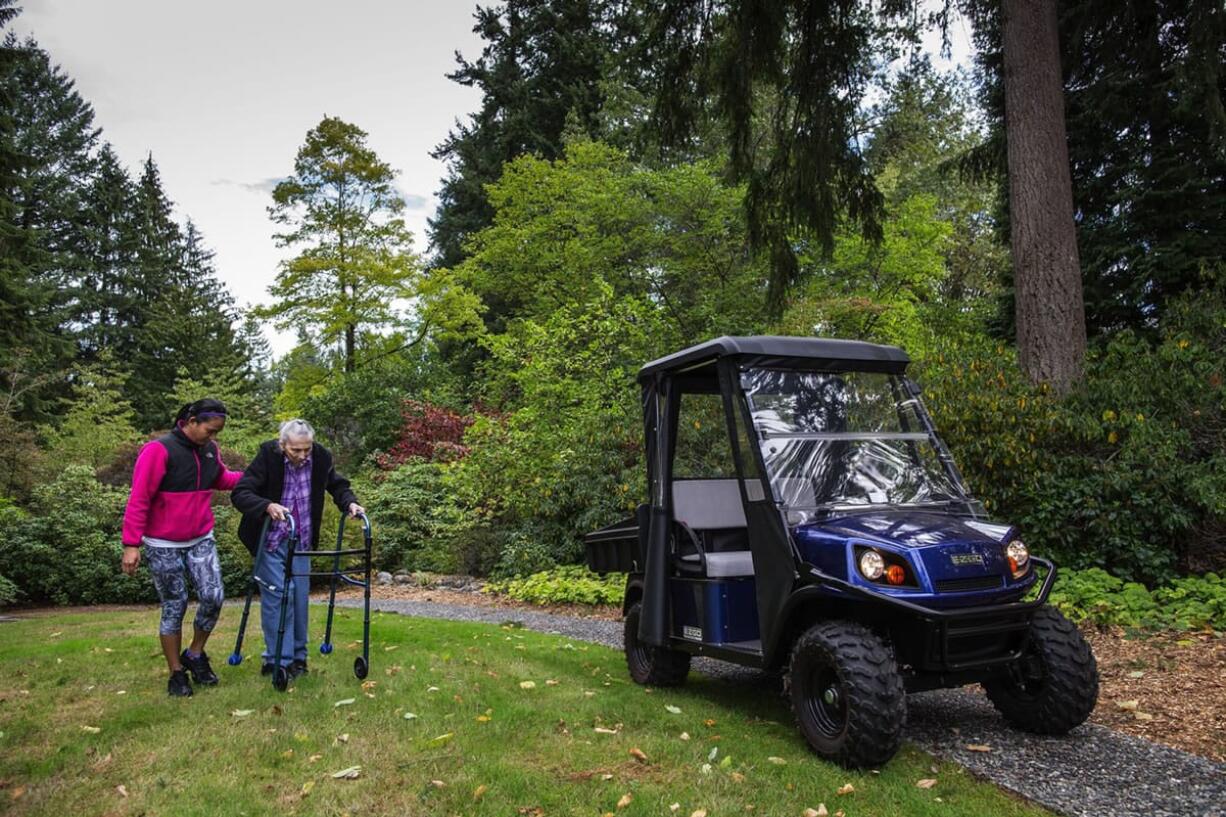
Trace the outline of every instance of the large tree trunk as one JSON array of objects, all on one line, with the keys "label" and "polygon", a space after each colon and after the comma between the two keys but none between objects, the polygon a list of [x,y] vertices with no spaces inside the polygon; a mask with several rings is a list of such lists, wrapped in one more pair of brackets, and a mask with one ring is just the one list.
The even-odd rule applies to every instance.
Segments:
[{"label": "large tree trunk", "polygon": [[1021,367],[1034,383],[1047,383],[1063,394],[1082,378],[1086,339],[1082,286],[1074,220],[1057,28],[1056,0],[1002,0],[1005,109],[1012,253],[1014,268],[1017,337]]}]

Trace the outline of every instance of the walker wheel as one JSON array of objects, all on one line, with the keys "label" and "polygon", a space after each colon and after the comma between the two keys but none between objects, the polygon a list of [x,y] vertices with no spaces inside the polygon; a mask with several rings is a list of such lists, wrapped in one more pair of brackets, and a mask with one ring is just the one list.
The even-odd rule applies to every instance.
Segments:
[{"label": "walker wheel", "polygon": [[357,679],[362,680],[366,678],[368,674],[368,663],[365,657],[359,656],[355,658],[354,665],[354,673]]},{"label": "walker wheel", "polygon": [[272,683],[275,689],[279,691],[286,691],[289,679],[286,667],[279,666],[274,669],[272,676]]},{"label": "walker wheel", "polygon": [[320,644],[319,648],[319,652],[323,655],[327,655],[332,653],[333,649],[333,645],[329,642],[325,642]]},{"label": "walker wheel", "polygon": [[236,652],[237,653],[233,653],[228,657],[227,662],[230,666],[236,666],[240,665],[243,659],[242,655]]}]

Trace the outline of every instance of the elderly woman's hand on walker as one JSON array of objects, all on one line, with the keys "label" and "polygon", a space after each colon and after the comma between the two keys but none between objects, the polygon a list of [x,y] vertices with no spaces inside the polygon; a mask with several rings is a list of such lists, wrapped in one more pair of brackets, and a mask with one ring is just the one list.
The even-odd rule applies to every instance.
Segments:
[{"label": "elderly woman's hand on walker", "polygon": [[284,521],[290,512],[289,508],[274,502],[270,502],[266,509],[267,514],[275,521]]}]

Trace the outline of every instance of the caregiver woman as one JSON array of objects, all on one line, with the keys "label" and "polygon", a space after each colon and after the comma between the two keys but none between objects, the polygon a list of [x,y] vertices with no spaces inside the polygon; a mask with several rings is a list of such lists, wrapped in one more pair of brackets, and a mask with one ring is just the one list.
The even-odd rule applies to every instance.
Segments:
[{"label": "caregiver woman", "polygon": [[[215,439],[226,423],[226,406],[216,399],[201,399],[182,408],[170,433],[144,445],[136,461],[123,527],[123,571],[130,576],[138,569],[143,545],[161,605],[160,639],[170,672],[167,692],[172,696],[191,696],[193,692],[185,667],[197,684],[214,685],[219,683],[203,648],[219,617],[224,595],[219,561],[213,533],[214,521],[210,503],[213,490],[231,490],[242,474],[225,468]],[[187,604],[186,576],[189,572],[198,600],[191,646],[181,652],[182,624]]]}]

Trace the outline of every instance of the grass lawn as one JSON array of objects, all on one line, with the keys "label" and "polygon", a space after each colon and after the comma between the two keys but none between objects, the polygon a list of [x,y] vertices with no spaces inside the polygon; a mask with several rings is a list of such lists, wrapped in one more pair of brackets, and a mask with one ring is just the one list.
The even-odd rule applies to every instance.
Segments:
[{"label": "grass lawn", "polygon": [[[1025,815],[1046,813],[908,746],[880,774],[847,772],[813,757],[794,728],[784,701],[771,691],[692,676],[688,686],[673,690],[649,690],[630,683],[619,651],[508,627],[432,621],[375,613],[371,673],[364,690],[350,672],[361,627],[359,611],[340,610],[335,653],[311,658],[311,672],[288,693],[277,693],[259,673],[259,628],[249,628],[247,658],[239,668],[226,667],[239,612],[228,606],[210,647],[222,685],[179,701],[166,697],[164,663],[156,647],[156,612],[107,610],[36,617],[0,624],[0,815],[254,815],[258,814],[603,815],[796,815],[824,803],[830,815]],[[360,765],[357,779],[334,779],[333,773]],[[316,609],[311,633],[322,633],[323,611]],[[915,786],[924,778],[938,781],[930,790]],[[855,791],[836,794],[848,782]]]}]

